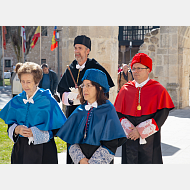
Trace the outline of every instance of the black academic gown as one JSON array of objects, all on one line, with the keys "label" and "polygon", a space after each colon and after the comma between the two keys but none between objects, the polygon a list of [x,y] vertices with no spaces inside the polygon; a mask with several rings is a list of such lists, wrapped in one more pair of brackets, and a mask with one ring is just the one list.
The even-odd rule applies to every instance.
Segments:
[{"label": "black academic gown", "polygon": [[139,117],[130,116],[128,115],[124,115],[118,112],[119,119],[123,117],[127,118],[134,126],[136,126],[142,122],[153,118],[156,122],[159,129],[156,133],[146,138],[147,143],[145,144],[139,144],[139,138],[135,141],[130,139],[126,140],[128,141],[122,145],[122,164],[161,164],[163,163],[162,158],[161,145],[160,147],[161,142],[161,138],[160,135],[161,131],[161,127],[167,118],[169,113],[170,109],[166,108],[159,110],[156,113]]},{"label": "black academic gown", "polygon": [[[112,79],[109,74],[105,69],[105,68],[100,65],[95,59],[87,59],[85,66],[85,68],[80,72],[78,81],[77,85],[80,86],[78,85],[82,84],[82,79],[86,70],[92,68],[98,69],[102,71],[106,74],[110,88],[114,86],[113,80]],[[65,72],[62,77],[58,85],[58,90],[57,90],[60,94],[62,100],[62,94],[65,92],[70,92],[70,87],[75,87],[75,85],[70,74],[69,70],[67,69],[66,68]],[[75,59],[69,66],[75,80],[77,83],[77,80],[79,69],[76,69],[77,62]],[[71,106],[67,106],[66,109],[66,117],[68,118],[75,109],[77,106],[78,105],[75,105]]]},{"label": "black academic gown", "polygon": [[135,81],[131,81],[125,84],[121,89],[116,98],[114,105],[118,114],[119,118],[126,117],[135,127],[139,124],[149,119],[154,119],[159,129],[157,132],[146,138],[147,144],[139,144],[139,139],[133,140],[128,139],[126,143],[122,147],[122,164],[162,164],[161,141],[160,135],[161,133],[161,127],[164,123],[168,116],[170,110],[174,108],[174,105],[171,98],[165,88],[161,84],[154,80],[150,79],[141,89],[140,98],[141,109],[138,111],[137,107],[139,100],[139,89],[135,87]]},{"label": "black academic gown", "polygon": [[[11,164],[58,164],[57,151],[56,145],[53,137],[50,141],[46,143],[34,145],[32,144],[29,145],[28,142],[28,138],[24,137],[19,137],[19,134],[17,137],[13,137],[14,143],[14,144],[11,155]],[[52,131],[54,135],[55,137],[55,135],[59,129],[57,129]],[[9,128],[12,125],[9,125],[8,130]]]},{"label": "black academic gown", "polygon": [[[92,68],[98,69],[102,71],[106,74],[110,88],[114,86],[115,86],[112,79],[109,74],[105,69],[105,68],[100,65],[95,59],[90,59],[88,58],[85,65],[85,68],[80,72],[77,85],[80,86],[78,85],[82,84],[82,79],[86,70]],[[61,99],[64,92],[70,92],[70,87],[75,87],[73,80],[69,71],[67,67],[58,85],[58,90],[57,90],[60,94]],[[77,62],[75,59],[69,66],[75,80],[77,83],[77,80],[79,69],[76,69]],[[73,105],[71,106],[66,106],[66,117],[68,118],[72,113],[78,106],[79,105]],[[67,164],[71,164],[72,162],[72,160],[68,153],[68,149],[67,152]]]}]

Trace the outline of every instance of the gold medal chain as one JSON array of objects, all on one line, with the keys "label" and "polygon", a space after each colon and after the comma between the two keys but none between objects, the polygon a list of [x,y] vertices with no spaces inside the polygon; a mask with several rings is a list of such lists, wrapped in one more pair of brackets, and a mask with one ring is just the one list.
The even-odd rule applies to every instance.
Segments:
[{"label": "gold medal chain", "polygon": [[141,110],[140,101],[141,87],[139,90],[139,98],[138,103],[137,110]]},{"label": "gold medal chain", "polygon": [[78,82],[80,73],[80,69],[79,68],[77,80],[77,84],[78,86]]}]

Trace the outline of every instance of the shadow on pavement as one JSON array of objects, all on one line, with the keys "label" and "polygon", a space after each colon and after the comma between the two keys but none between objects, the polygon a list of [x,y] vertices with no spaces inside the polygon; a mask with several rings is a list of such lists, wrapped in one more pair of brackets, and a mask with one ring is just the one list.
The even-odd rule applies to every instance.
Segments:
[{"label": "shadow on pavement", "polygon": [[175,154],[176,152],[180,150],[180,148],[172,146],[173,145],[164,144],[166,143],[161,143],[162,155],[163,156],[171,156]]},{"label": "shadow on pavement", "polygon": [[189,106],[187,107],[186,107],[182,109],[173,109],[171,112],[170,110],[169,116],[172,116],[180,118],[190,118],[190,106]]},{"label": "shadow on pavement", "polygon": [[12,96],[12,93],[11,86],[0,86],[0,94],[5,94],[9,96]]},{"label": "shadow on pavement", "polygon": [[[176,152],[180,150],[180,148],[176,147],[173,146],[168,144],[162,143],[161,142],[162,156],[171,156],[175,154]],[[121,157],[121,154],[122,150],[121,145],[119,148],[118,146],[116,153],[115,152],[115,157]]]}]

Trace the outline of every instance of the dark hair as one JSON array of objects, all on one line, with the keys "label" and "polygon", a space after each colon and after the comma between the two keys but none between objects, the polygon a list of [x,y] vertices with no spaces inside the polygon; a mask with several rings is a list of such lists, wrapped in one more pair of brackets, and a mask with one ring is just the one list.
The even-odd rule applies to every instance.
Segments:
[{"label": "dark hair", "polygon": [[43,63],[41,67],[43,70],[44,67],[48,68],[48,64],[44,63]]},{"label": "dark hair", "polygon": [[[105,95],[105,94],[102,88],[98,83],[91,81],[91,84],[96,87],[96,93],[97,91],[96,98],[97,104],[100,105],[105,104],[107,99],[108,99]],[[81,104],[85,104],[86,100],[84,98],[82,89],[79,85],[79,89],[80,99]]]}]

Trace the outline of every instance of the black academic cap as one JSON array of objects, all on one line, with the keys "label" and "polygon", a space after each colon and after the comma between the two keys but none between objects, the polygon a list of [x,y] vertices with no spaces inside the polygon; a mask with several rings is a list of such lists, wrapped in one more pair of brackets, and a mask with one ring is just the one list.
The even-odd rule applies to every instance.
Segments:
[{"label": "black academic cap", "polygon": [[76,44],[81,44],[85,46],[91,50],[91,42],[90,38],[84,35],[80,35],[82,36],[77,36],[74,41],[74,47],[75,45]]}]

